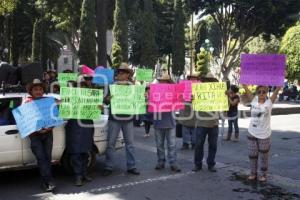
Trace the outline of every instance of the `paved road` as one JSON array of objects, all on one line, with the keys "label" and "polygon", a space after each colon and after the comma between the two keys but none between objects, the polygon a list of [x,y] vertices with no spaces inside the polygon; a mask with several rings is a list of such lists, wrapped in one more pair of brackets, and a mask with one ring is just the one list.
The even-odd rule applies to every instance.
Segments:
[{"label": "paved road", "polygon": [[[300,114],[295,115],[288,115],[272,116],[272,123],[273,130],[272,141],[272,145],[270,163],[270,181],[266,184],[250,183],[245,180],[248,172],[247,146],[246,143],[246,129],[249,122],[248,118],[239,120],[241,131],[241,139],[239,143],[229,142],[223,142],[220,135],[219,146],[217,156],[218,173],[210,173],[205,167],[201,172],[195,173],[191,171],[193,164],[193,153],[191,150],[183,151],[178,150],[178,157],[179,163],[183,170],[182,173],[173,173],[167,168],[162,171],[155,171],[154,167],[156,163],[156,152],[154,141],[153,132],[150,138],[143,138],[143,127],[135,128],[135,137],[137,160],[139,168],[142,173],[140,176],[133,176],[125,173],[126,168],[124,154],[123,150],[117,152],[116,159],[116,167],[114,173],[109,177],[101,177],[101,171],[103,168],[103,157],[98,157],[96,168],[90,175],[94,178],[93,182],[87,184],[82,187],[75,187],[72,183],[72,178],[59,168],[55,167],[54,171],[58,188],[56,194],[42,193],[38,187],[39,177],[36,169],[13,172],[5,172],[0,173],[0,200],[34,199],[49,200],[73,200],[77,199],[92,200],[96,199],[113,200],[197,200],[202,199],[206,200],[237,199],[253,200],[260,199],[300,199]],[[182,141],[179,138],[177,142],[179,150]]]}]

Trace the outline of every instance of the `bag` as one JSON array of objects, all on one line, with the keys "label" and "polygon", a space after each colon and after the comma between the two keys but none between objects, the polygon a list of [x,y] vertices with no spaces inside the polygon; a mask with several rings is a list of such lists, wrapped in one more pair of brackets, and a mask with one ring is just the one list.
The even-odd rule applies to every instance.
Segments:
[{"label": "bag", "polygon": [[178,123],[176,125],[176,137],[178,138],[182,138],[182,125]]}]

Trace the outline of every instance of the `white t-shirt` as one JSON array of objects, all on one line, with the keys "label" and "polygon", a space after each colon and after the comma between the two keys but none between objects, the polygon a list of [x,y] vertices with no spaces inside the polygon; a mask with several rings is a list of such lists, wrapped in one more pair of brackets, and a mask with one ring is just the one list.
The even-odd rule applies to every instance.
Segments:
[{"label": "white t-shirt", "polygon": [[251,119],[250,124],[248,130],[251,135],[257,138],[261,139],[265,139],[271,136],[271,129],[270,125],[271,117],[272,106],[273,104],[271,100],[269,98],[262,104],[258,102],[258,97],[256,96],[251,103]]}]

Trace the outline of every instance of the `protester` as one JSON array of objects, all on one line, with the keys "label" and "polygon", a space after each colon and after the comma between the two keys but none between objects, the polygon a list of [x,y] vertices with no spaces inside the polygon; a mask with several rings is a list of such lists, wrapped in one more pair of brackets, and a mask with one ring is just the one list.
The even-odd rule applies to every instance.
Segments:
[{"label": "protester", "polygon": [[[51,169],[52,150],[53,144],[53,133],[52,128],[44,128],[29,135],[31,143],[31,149],[37,161],[38,166],[42,181],[42,189],[47,192],[50,192],[54,190],[56,186],[54,185]],[[46,90],[46,84],[41,82],[39,79],[34,79],[33,82],[27,85],[27,91],[31,96],[25,101],[26,103],[43,98],[43,96]]]},{"label": "protester", "polygon": [[267,97],[268,91],[268,87],[264,86],[257,86],[256,91],[255,97],[251,92],[246,85],[243,85],[244,90],[245,89],[247,97],[251,102],[251,117],[250,124],[248,130],[249,133],[248,138],[249,156],[251,173],[248,178],[250,181],[258,179],[257,178],[258,158],[260,153],[261,159],[261,174],[258,180],[264,182],[267,180],[268,164],[269,153],[271,140],[271,129],[270,124],[272,107],[277,97],[281,87],[276,87],[276,88],[270,98]]},{"label": "protester", "polygon": [[[146,138],[150,136],[150,130],[151,126],[153,123],[153,113],[149,112],[148,113],[148,108],[146,108],[147,110],[146,109],[146,114],[142,115],[141,114],[141,119],[144,123],[145,132],[144,137]],[[148,92],[149,94],[149,90],[150,88],[148,84],[146,87],[146,101],[149,95]]]},{"label": "protester", "polygon": [[[196,143],[194,155],[194,163],[195,165],[193,169],[196,172],[202,170],[202,162],[204,155],[204,145],[206,138],[207,135],[208,137],[208,156],[206,160],[206,162],[208,166],[208,170],[211,172],[217,172],[217,171],[215,167],[216,162],[215,161],[215,157],[217,150],[217,145],[219,129],[218,130],[219,118],[219,113],[217,112],[196,112],[197,121],[196,122]],[[218,80],[210,73],[209,73],[204,77],[200,78],[201,82],[218,82]]]},{"label": "protester", "polygon": [[[105,168],[103,172],[103,176],[107,176],[111,175],[113,170],[114,154],[116,141],[121,129],[123,134],[125,145],[126,150],[127,166],[127,172],[134,175],[138,175],[141,173],[137,170],[136,165],[133,141],[133,115],[127,115],[119,114],[113,115],[110,110],[108,125],[108,141],[107,145],[106,152]],[[115,84],[122,85],[132,85],[131,79],[133,72],[126,63],[122,63],[120,67],[116,70]],[[104,103],[108,105],[110,104],[110,100],[114,97],[109,94],[104,98]]]},{"label": "protester", "polygon": [[228,132],[227,136],[225,140],[230,142],[233,129],[233,125],[234,126],[235,134],[233,141],[237,142],[239,139],[239,135],[238,116],[238,105],[240,101],[240,99],[237,93],[239,92],[239,88],[237,86],[233,85],[232,85],[227,93],[226,91],[226,93],[228,97],[229,107],[229,111],[227,112],[228,122]]},{"label": "protester", "polygon": [[[185,102],[185,106],[183,110],[180,110],[179,115],[178,121],[182,126],[182,139],[183,141],[181,149],[184,150],[185,150],[189,149],[189,145],[191,145],[191,149],[193,149],[195,148],[196,140],[196,117],[195,113],[192,108],[192,103],[190,102]],[[187,76],[187,80],[197,81],[199,79],[199,75],[198,73],[194,73]]]},{"label": "protester", "polygon": [[[173,112],[157,112],[159,113],[155,113],[153,122],[154,128],[155,137],[157,150],[158,162],[155,168],[156,170],[160,170],[165,168],[165,160],[166,162],[165,155],[165,141],[167,141],[168,157],[168,159],[171,171],[178,172],[182,171],[181,170],[177,164],[176,144],[175,131],[175,125],[176,125]],[[172,84],[173,82],[168,74],[164,74],[163,76],[157,79],[159,83],[165,83]]]},{"label": "protester", "polygon": [[[87,120],[69,119],[65,127],[66,133],[66,150],[70,157],[74,174],[74,184],[77,186],[82,186],[84,181],[92,181],[92,179],[87,175],[88,171],[87,167],[89,154],[92,150],[94,141],[94,127],[93,120]],[[88,88],[89,84],[85,81],[80,83],[80,88]],[[77,85],[73,83],[73,87]],[[72,84],[72,82],[68,83]]]}]

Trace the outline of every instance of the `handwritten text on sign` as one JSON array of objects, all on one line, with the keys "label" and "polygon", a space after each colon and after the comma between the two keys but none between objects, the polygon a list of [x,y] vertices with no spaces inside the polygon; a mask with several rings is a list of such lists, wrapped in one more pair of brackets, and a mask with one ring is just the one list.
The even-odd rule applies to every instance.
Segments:
[{"label": "handwritten text on sign", "polygon": [[270,54],[241,54],[241,68],[240,83],[247,84],[259,85],[268,86],[282,86],[284,82],[285,69],[286,61],[286,55]]},{"label": "handwritten text on sign", "polygon": [[202,111],[206,112],[215,111],[228,111],[228,99],[226,95],[225,96],[226,87],[226,83],[222,82],[222,83],[213,82],[211,83],[193,83],[192,86],[192,93],[194,98],[192,103],[194,111]]},{"label": "handwritten text on sign", "polygon": [[63,120],[58,117],[58,109],[55,101],[54,98],[42,98],[44,99],[37,100],[24,104],[23,105],[18,107],[12,111],[19,131],[22,138],[26,137],[32,133],[42,129],[43,128],[54,127],[59,126],[63,124]]},{"label": "handwritten text on sign", "polygon": [[149,103],[148,110],[150,112],[166,112],[177,111],[184,108],[183,101],[183,100],[180,93],[178,93],[179,89],[178,90],[179,85],[175,84],[151,84],[150,87],[150,91],[148,105]]},{"label": "handwritten text on sign", "polygon": [[62,104],[61,104],[59,109],[60,117],[67,119],[86,119],[95,120],[100,119],[101,113],[101,112],[97,106],[102,105],[103,97],[103,90],[96,89],[78,88],[70,88],[64,87],[62,88],[61,89],[61,96]]},{"label": "handwritten text on sign", "polygon": [[110,85],[110,92],[112,97],[111,100],[111,110],[112,114],[126,114],[130,115],[135,114],[145,114],[146,112],[145,91],[145,86],[141,85]]}]

